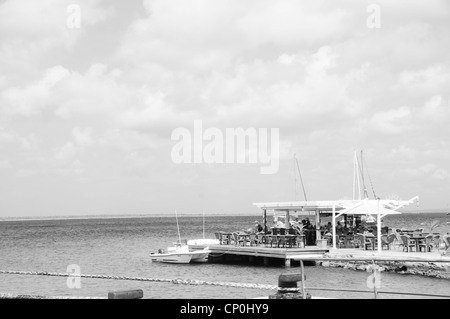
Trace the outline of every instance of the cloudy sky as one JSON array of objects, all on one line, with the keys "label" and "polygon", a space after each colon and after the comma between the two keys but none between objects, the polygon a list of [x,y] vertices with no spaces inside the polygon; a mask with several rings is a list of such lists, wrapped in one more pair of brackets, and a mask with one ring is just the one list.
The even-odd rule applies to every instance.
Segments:
[{"label": "cloudy sky", "polygon": [[[417,0],[377,1],[343,0],[296,1],[240,0],[0,0],[0,217],[109,214],[192,213],[257,213],[253,202],[303,200],[300,182],[295,195],[294,152],[298,160],[308,200],[332,200],[352,197],[354,152],[363,150],[369,174],[365,176],[369,194],[373,198],[371,182],[377,197],[409,199],[419,195],[421,209],[447,208],[450,201],[450,103],[450,3],[445,0]],[[224,132],[228,128],[279,129],[279,168],[276,174],[260,174],[261,163],[176,164],[170,154],[176,142],[170,138],[174,129],[183,128],[194,132],[194,120],[201,120],[204,129],[215,128]]]}]

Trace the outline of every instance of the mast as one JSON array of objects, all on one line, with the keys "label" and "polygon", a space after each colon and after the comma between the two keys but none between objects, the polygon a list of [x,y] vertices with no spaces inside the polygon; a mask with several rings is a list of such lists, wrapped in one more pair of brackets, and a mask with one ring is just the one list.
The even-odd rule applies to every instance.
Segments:
[{"label": "mast", "polygon": [[176,216],[177,228],[179,240],[179,244],[181,245],[181,239],[178,220],[177,214],[177,210],[176,212]]},{"label": "mast", "polygon": [[303,182],[302,177],[299,166],[297,158],[295,156],[294,154],[294,156],[296,164],[298,170],[301,183],[303,191],[304,197],[305,197],[305,201],[309,201],[307,199],[305,188]]},{"label": "mast", "polygon": [[368,195],[367,190],[365,185],[364,174],[364,169],[363,150],[361,150],[361,175],[363,190],[364,198],[368,198]]},{"label": "mast", "polygon": [[203,210],[203,239],[205,239],[205,215]]}]

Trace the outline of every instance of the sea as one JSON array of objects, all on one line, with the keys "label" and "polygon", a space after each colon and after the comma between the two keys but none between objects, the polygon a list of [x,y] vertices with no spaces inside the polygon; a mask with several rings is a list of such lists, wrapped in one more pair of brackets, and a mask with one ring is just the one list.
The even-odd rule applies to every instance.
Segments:
[{"label": "sea", "polygon": [[[175,216],[101,217],[65,219],[0,220],[0,271],[13,271],[65,273],[76,268],[83,274],[114,276],[143,277],[156,279],[150,282],[125,280],[81,278],[78,285],[68,282],[68,278],[64,277],[0,274],[0,293],[54,296],[107,297],[109,291],[143,289],[145,299],[231,299],[266,298],[277,291],[270,289],[233,287],[233,284],[254,284],[277,285],[280,274],[299,272],[299,267],[286,268],[282,265],[271,265],[240,263],[233,262],[229,263],[167,264],[150,261],[149,254],[171,245],[179,239],[213,238],[216,231],[240,231],[253,227],[255,219],[261,220],[261,216],[233,216],[178,216],[178,224]],[[317,297],[346,299],[373,298],[373,290],[367,284],[370,273],[339,268],[326,268],[314,265],[305,266],[305,288],[338,288],[350,290],[364,290],[368,293],[311,290],[310,294]],[[412,293],[450,295],[450,280],[395,273],[381,273],[379,290]],[[450,232],[450,217],[443,213],[424,214],[417,213],[386,216],[383,221],[384,225],[394,228],[425,228],[434,220],[441,220],[445,225],[433,230],[442,234]],[[183,281],[201,281],[210,284],[202,285],[175,284],[166,279],[179,279]],[[428,298],[423,296],[381,295],[382,298]],[[212,283],[226,283],[217,286]]]}]

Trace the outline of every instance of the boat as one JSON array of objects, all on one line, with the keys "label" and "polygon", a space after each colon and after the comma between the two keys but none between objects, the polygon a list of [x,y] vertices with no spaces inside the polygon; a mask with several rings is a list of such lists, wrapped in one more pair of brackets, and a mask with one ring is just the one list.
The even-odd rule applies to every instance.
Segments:
[{"label": "boat", "polygon": [[[206,262],[210,253],[209,247],[204,247],[198,248],[194,246],[198,245],[196,240],[188,242],[185,240],[181,240],[178,220],[177,213],[176,214],[177,227],[179,239],[173,246],[167,247],[167,249],[159,249],[157,253],[151,253],[150,256],[152,261],[160,262],[184,264],[192,262]],[[203,239],[203,244],[205,244],[205,239]]]},{"label": "boat", "polygon": [[193,239],[187,241],[188,246],[192,249],[196,249],[196,246],[204,246],[215,245],[219,245],[220,243],[219,239],[217,239],[205,238],[205,216],[203,211],[203,238]]},{"label": "boat", "polygon": [[191,249],[187,243],[181,243],[177,242],[172,246],[167,248],[167,250],[161,249],[158,250],[158,253],[150,253],[151,260],[156,262],[177,263],[184,264],[194,262],[206,262],[211,251],[208,247],[202,249],[196,250]]}]

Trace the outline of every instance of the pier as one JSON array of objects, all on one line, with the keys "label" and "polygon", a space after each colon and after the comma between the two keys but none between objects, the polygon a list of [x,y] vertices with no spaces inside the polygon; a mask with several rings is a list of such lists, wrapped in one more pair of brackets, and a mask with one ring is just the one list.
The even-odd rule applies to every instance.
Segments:
[{"label": "pier", "polygon": [[[221,245],[212,245],[208,246],[211,251],[208,261],[214,263],[232,261],[242,261],[252,263],[256,263],[261,262],[265,265],[283,263],[287,267],[293,266],[294,263],[304,259],[308,259],[312,260],[317,258],[321,258],[325,253],[329,252],[329,249],[320,248],[317,246],[307,246],[303,248],[276,248],[257,246],[249,246]],[[201,249],[205,246],[194,246],[193,249]]]}]

